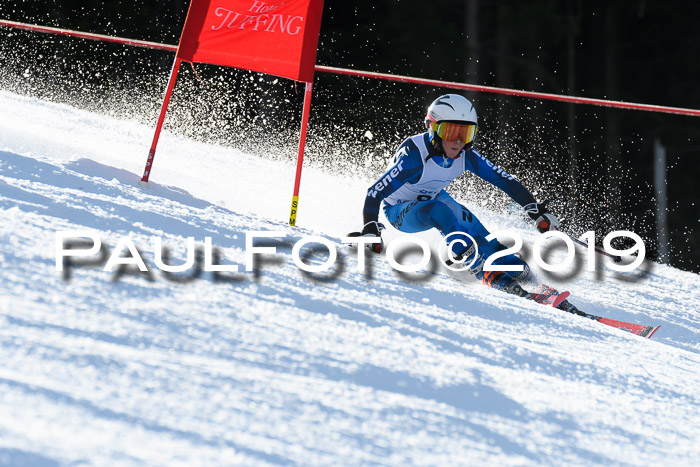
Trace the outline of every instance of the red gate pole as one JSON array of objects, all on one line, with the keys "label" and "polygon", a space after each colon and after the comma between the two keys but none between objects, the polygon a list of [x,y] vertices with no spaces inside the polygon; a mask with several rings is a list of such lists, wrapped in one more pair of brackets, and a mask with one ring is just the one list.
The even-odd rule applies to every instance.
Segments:
[{"label": "red gate pole", "polygon": [[303,108],[302,119],[298,152],[297,169],[290,215],[289,223],[292,227],[296,225],[296,218],[298,207],[298,201],[300,185],[300,180],[302,172],[303,160],[310,108],[312,92],[312,83],[307,81],[305,88],[305,94]]},{"label": "red gate pole", "polygon": [[151,147],[149,151],[148,157],[144,172],[141,181],[145,183],[149,182],[150,171],[151,171],[157,145],[167,110],[182,60],[176,56],[170,76],[161,109]]}]

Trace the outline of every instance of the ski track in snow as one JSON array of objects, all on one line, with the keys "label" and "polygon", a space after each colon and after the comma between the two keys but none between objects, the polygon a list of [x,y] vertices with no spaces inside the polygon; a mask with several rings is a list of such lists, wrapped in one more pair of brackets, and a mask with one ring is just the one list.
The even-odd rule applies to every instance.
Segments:
[{"label": "ski track in snow", "polygon": [[[335,271],[316,278],[304,274],[291,262],[291,244],[309,234],[336,240],[358,227],[367,180],[348,180],[306,167],[302,181],[297,229],[286,224],[295,166],[163,134],[148,187],[139,184],[152,128],[0,91],[0,351],[0,464],[63,465],[494,465],[693,465],[700,456],[700,332],[698,275],[647,262],[641,271],[621,276],[598,264],[601,274],[584,271],[585,256],[578,256],[582,270],[568,278],[548,277],[548,283],[572,291],[572,301],[588,312],[620,320],[663,326],[650,340],[491,290],[442,268],[422,278],[399,277],[380,256],[370,260],[369,275],[357,271],[355,252],[340,246]],[[122,236],[131,236],[149,266],[154,265],[153,238],[162,237],[176,265],[185,261],[187,236],[202,245],[206,236],[223,252],[226,264],[240,264],[241,272],[217,279],[209,272],[188,283],[173,282],[155,267],[150,278],[131,272],[117,278],[97,267],[75,267],[66,281],[55,268],[55,232],[80,229],[94,231],[111,250]],[[267,242],[280,252],[261,261],[257,275],[243,270],[246,231],[282,231],[286,239]],[[491,231],[515,230],[532,246],[537,233],[516,214],[495,214],[465,200]],[[428,232],[421,236],[437,246],[440,236]],[[314,253],[307,261],[321,263],[327,256]]]}]

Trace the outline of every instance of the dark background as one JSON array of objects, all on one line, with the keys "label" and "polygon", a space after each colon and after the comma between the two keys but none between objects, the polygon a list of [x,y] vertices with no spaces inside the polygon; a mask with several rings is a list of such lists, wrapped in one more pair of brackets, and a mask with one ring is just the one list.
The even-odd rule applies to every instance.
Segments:
[{"label": "dark background", "polygon": [[[534,91],[700,109],[700,2],[647,0],[625,1],[508,1],[390,0],[371,2],[326,0],[316,63],[324,65]],[[516,176],[541,199],[548,199],[570,234],[596,230],[599,244],[607,232],[626,228],[643,236],[649,257],[657,259],[656,194],[653,180],[655,140],[666,147],[670,258],[660,258],[682,269],[700,271],[699,204],[700,147],[699,118],[553,102],[472,92],[462,93],[476,104],[480,129],[475,148]],[[170,53],[0,28],[0,88],[66,103],[154,125],[174,55]],[[237,147],[268,157],[295,158],[304,85],[253,72],[196,64],[197,78],[189,64],[182,68],[165,128],[194,138]],[[396,147],[407,136],[423,131],[422,121],[429,102],[448,89],[316,73],[306,160],[330,170],[371,177],[380,174]],[[0,18],[176,45],[189,2],[93,1],[2,0]],[[506,196],[468,177],[453,188],[472,200],[485,196],[494,209],[504,209]]]}]

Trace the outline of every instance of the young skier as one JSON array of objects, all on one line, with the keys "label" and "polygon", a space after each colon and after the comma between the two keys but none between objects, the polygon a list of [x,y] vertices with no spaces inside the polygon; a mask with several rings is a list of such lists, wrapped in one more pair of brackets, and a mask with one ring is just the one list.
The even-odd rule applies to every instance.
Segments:
[{"label": "young skier", "polygon": [[[558,218],[547,210],[546,203],[538,203],[533,196],[519,181],[491,162],[472,147],[477,130],[477,114],[471,102],[461,95],[449,94],[439,97],[429,106],[425,121],[427,132],[407,138],[399,147],[387,171],[368,189],[363,211],[364,225],[362,231],[353,234],[379,238],[380,242],[369,246],[378,253],[382,251],[381,235],[384,225],[378,222],[379,209],[383,200],[385,217],[398,230],[409,234],[437,228],[444,237],[456,232],[449,238],[455,257],[466,264],[473,262],[470,271],[487,286],[522,296],[529,296],[518,283],[528,279],[530,268],[520,257],[512,254],[496,259],[493,264],[523,265],[523,272],[483,271],[483,263],[492,254],[505,248],[496,240],[486,241],[489,232],[469,209],[453,199],[444,189],[456,178],[469,171],[502,190],[518,203],[535,222],[536,228],[541,232],[559,228]],[[472,240],[459,232],[468,233],[477,243],[476,253]]]}]

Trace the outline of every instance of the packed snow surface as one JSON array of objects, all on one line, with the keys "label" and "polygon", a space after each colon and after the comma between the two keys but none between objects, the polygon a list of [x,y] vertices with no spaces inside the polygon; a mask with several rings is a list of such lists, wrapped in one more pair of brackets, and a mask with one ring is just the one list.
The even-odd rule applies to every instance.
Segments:
[{"label": "packed snow surface", "polygon": [[[306,168],[303,175],[297,228],[287,225],[295,165],[163,133],[149,185],[139,184],[153,128],[0,91],[0,465],[544,465],[695,465],[700,456],[700,282],[699,275],[648,262],[632,273],[616,273],[600,260],[594,273],[585,269],[585,254],[580,249],[575,272],[553,276],[537,271],[551,285],[571,291],[571,301],[590,313],[640,324],[662,325],[651,340],[483,287],[474,280],[437,266],[412,274],[398,274],[384,256],[370,257],[365,271],[357,270],[357,252],[339,243],[342,236],[360,227],[362,202],[374,173],[359,181]],[[56,235],[62,231],[83,231],[98,236],[108,255],[133,241],[150,272],[128,265],[120,276],[98,264],[74,266],[67,279],[57,269]],[[169,249],[170,264],[183,264],[188,258],[188,236],[201,250],[208,236],[223,265],[239,265],[238,273],[202,271],[198,279],[185,280],[196,268],[169,275],[155,266],[156,238]],[[337,243],[338,257],[329,271],[306,274],[293,262],[293,244],[313,234]],[[476,197],[462,199],[491,231],[515,230],[531,248],[538,234],[515,209],[501,214],[487,210]],[[259,255],[254,271],[246,272],[246,237],[254,232],[275,232],[282,237],[258,242],[278,252]],[[330,257],[327,248],[317,248],[302,256],[308,265],[321,265]],[[430,231],[420,236],[437,249],[440,235]],[[566,251],[559,248],[549,258],[554,264]],[[406,263],[415,262],[415,250],[403,256]],[[387,240],[400,236],[390,227]],[[134,258],[124,247],[121,256]]]}]

